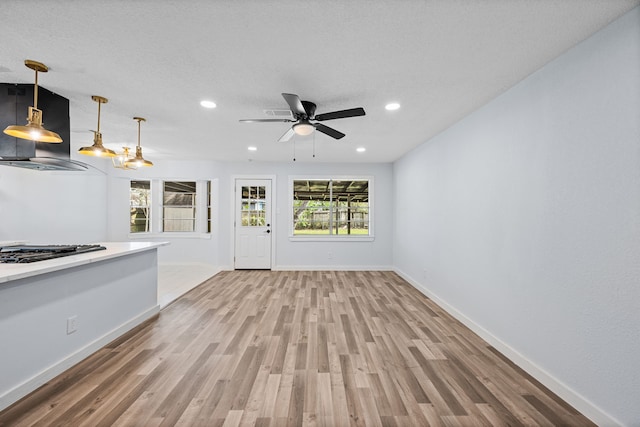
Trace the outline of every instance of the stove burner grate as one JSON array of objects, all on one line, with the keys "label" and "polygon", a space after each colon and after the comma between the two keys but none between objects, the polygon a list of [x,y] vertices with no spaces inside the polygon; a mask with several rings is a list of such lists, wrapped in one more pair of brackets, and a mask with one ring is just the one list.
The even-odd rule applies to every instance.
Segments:
[{"label": "stove burner grate", "polygon": [[84,253],[102,250],[106,250],[106,247],[95,244],[89,245],[20,245],[0,247],[0,263],[28,263],[52,259]]}]

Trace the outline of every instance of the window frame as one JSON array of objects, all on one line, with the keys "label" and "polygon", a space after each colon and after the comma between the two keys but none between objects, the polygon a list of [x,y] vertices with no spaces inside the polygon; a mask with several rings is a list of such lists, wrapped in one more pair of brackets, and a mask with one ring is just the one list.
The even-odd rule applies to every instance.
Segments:
[{"label": "window frame", "polygon": [[[131,235],[143,235],[147,236],[151,232],[153,225],[153,208],[152,210],[153,202],[153,185],[152,180],[144,179],[132,179],[128,181],[129,183],[128,189],[129,199],[129,228],[128,233]],[[148,229],[150,231],[137,231],[135,232],[131,230],[131,208],[135,207],[131,203],[131,191],[133,182],[144,182],[148,182],[149,186],[149,203],[145,206],[148,211],[148,219],[147,217]],[[135,206],[137,208],[141,208],[144,206]]]},{"label": "window frame", "polygon": [[[374,177],[370,175],[292,175],[288,177],[288,214],[287,216],[289,233],[288,236],[289,241],[298,242],[331,241],[331,242],[344,241],[354,242],[375,241],[374,226]],[[330,234],[326,235],[305,235],[295,234],[294,225],[294,181],[299,180],[320,180],[343,181],[347,180],[358,181],[368,181],[368,225],[369,235],[363,235]]]},{"label": "window frame", "polygon": [[[197,232],[199,223],[198,219],[199,211],[200,199],[204,196],[198,190],[198,183],[194,180],[185,181],[167,180],[162,180],[162,215],[161,232],[166,233],[190,233]],[[191,203],[182,205],[167,204],[167,193],[187,195],[191,199]],[[176,209],[178,212],[187,211],[191,211],[189,218],[168,218],[167,211]],[[181,186],[189,186],[189,192],[173,191],[167,191],[167,185],[178,187]],[[167,228],[173,228],[177,224],[181,224],[181,220],[187,222],[189,230],[167,230]],[[193,185],[193,192],[191,192],[191,185]],[[176,228],[182,228],[181,225]]]},{"label": "window frame", "polygon": [[[195,179],[191,178],[167,179],[136,179],[132,178],[128,180],[129,190],[129,206],[130,204],[130,195],[131,181],[150,181],[151,193],[150,216],[151,220],[149,232],[138,232],[132,233],[129,225],[128,238],[132,240],[154,238],[190,238],[211,239],[215,231],[215,223],[217,212],[217,179]],[[163,195],[165,182],[196,182],[195,227],[194,231],[163,231],[164,219],[164,202]]]}]

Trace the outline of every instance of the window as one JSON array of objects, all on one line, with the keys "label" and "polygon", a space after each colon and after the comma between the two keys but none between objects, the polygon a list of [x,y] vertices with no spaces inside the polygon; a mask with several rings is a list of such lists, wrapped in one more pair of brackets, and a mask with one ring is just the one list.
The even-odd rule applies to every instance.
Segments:
[{"label": "window", "polygon": [[150,217],[151,195],[151,190],[150,181],[131,181],[130,186],[130,233],[145,233],[150,231]]},{"label": "window", "polygon": [[202,180],[180,181],[174,181],[153,179],[145,181],[130,180],[130,237],[134,237],[137,233],[141,239],[143,232],[147,236],[159,236],[165,233],[177,238],[210,238],[213,228],[215,199],[217,192],[217,181]]},{"label": "window", "polygon": [[369,189],[371,179],[292,179],[292,190],[293,194],[292,213],[293,236],[370,236],[370,208]]},{"label": "window", "polygon": [[196,181],[165,181],[163,192],[163,232],[191,232],[195,231],[196,217]]}]

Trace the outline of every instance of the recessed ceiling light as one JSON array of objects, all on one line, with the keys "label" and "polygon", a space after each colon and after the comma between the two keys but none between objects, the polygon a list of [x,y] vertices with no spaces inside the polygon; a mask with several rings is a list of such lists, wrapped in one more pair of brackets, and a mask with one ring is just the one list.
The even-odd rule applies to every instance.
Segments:
[{"label": "recessed ceiling light", "polygon": [[356,151],[361,153],[366,151],[366,148],[362,147],[358,147],[356,150]]},{"label": "recessed ceiling light", "polygon": [[211,109],[216,108],[216,103],[212,101],[206,100],[204,100],[200,102],[200,105],[203,107]]},{"label": "recessed ceiling light", "polygon": [[253,146],[249,146],[248,149],[250,151],[257,151],[257,147]]},{"label": "recessed ceiling light", "polygon": [[389,111],[393,111],[398,109],[400,108],[400,104],[396,102],[392,102],[394,103],[388,103],[385,107],[385,109]]}]

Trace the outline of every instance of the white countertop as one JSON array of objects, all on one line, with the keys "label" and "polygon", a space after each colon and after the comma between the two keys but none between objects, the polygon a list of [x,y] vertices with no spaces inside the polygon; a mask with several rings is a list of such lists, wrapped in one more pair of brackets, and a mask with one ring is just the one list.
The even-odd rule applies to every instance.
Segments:
[{"label": "white countertop", "polygon": [[19,245],[26,244],[27,242],[22,240],[20,241],[15,240],[13,241],[0,241],[0,247],[7,246]]},{"label": "white countertop", "polygon": [[102,250],[30,263],[20,264],[8,264],[0,263],[0,283],[16,280],[69,268],[101,261],[145,251],[168,245],[170,242],[101,242],[96,244],[106,247],[106,250]]}]

